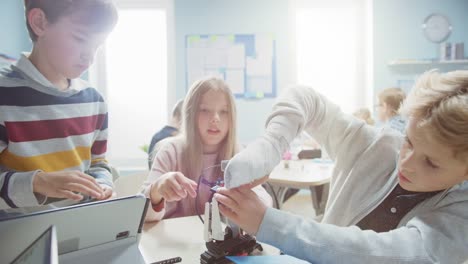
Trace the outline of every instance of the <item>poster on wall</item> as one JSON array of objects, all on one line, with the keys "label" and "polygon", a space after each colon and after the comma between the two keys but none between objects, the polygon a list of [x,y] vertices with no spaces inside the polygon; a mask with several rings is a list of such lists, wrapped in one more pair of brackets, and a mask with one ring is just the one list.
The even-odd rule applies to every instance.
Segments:
[{"label": "poster on wall", "polygon": [[234,34],[230,35],[186,35],[186,85],[187,89],[197,80],[206,76],[214,76],[222,79],[227,82],[236,98],[247,98],[258,99],[276,96],[276,70],[275,41],[273,36],[268,34]]}]

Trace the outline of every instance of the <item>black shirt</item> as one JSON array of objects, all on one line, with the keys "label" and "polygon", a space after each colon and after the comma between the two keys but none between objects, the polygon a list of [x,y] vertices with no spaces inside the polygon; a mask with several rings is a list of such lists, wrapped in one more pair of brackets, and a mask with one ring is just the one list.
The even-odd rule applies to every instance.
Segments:
[{"label": "black shirt", "polygon": [[439,193],[441,191],[429,192],[414,192],[405,190],[398,184],[381,204],[359,222],[357,226],[364,230],[372,230],[378,232],[386,232],[396,228],[403,217],[419,203]]},{"label": "black shirt", "polygon": [[178,132],[178,129],[174,127],[170,126],[165,126],[153,136],[148,150],[149,158],[148,163],[150,170],[152,165],[152,159],[151,161],[152,156],[151,154],[153,151],[156,144],[160,141],[168,137],[172,137],[175,132]]}]

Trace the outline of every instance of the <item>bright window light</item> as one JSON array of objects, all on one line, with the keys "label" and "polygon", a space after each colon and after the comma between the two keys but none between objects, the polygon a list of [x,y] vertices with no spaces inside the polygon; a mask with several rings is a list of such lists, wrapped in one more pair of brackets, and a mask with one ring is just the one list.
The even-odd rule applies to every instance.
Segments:
[{"label": "bright window light", "polygon": [[166,11],[161,9],[119,9],[119,21],[116,27],[109,37],[106,43],[105,61],[107,86],[106,92],[109,109],[109,132],[108,159],[112,165],[120,167],[142,167],[147,166],[146,159],[148,155],[139,148],[150,142],[152,135],[167,123],[167,38]]},{"label": "bright window light", "polygon": [[298,83],[310,86],[324,95],[333,102],[340,105],[341,109],[346,112],[351,112],[355,110],[358,104],[357,91],[364,88],[357,89],[358,82],[357,77],[358,72],[357,67],[358,54],[357,49],[358,37],[356,8],[349,6],[338,6],[333,8],[298,8],[296,11],[295,24],[296,22],[296,59],[297,79]]}]

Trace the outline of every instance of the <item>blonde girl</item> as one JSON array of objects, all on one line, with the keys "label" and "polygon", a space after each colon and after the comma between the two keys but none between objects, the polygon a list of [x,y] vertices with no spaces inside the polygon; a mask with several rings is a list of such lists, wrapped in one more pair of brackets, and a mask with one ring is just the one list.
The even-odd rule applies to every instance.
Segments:
[{"label": "blonde girl", "polygon": [[[146,217],[147,222],[167,218],[195,215],[204,211],[204,203],[210,199],[212,194],[210,189],[213,185],[222,183],[222,173],[219,166],[222,160],[230,160],[238,150],[236,135],[236,112],[235,101],[230,89],[226,83],[220,79],[209,77],[195,82],[190,89],[184,101],[182,117],[183,117],[182,132],[179,136],[165,140],[154,159],[152,168],[143,187],[143,193],[152,201]],[[255,187],[255,191],[269,207],[272,203],[271,198],[262,187]]]}]

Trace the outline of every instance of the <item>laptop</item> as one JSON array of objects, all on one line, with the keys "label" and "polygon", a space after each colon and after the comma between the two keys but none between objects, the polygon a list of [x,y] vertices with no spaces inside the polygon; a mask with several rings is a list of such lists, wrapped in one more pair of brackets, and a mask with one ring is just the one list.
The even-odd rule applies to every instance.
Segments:
[{"label": "laptop", "polygon": [[58,264],[58,255],[56,233],[56,228],[52,225],[45,231],[36,239],[22,252],[10,263],[12,264]]},{"label": "laptop", "polygon": [[120,264],[127,263],[145,263],[142,255],[138,248],[138,244],[148,204],[147,200],[142,194],[109,200],[92,202],[21,215],[8,216],[0,220],[0,263],[10,263],[25,248],[30,244],[31,240],[21,239],[33,235],[38,236],[41,232],[50,226],[55,225],[57,237],[59,260],[61,264],[86,263]]}]

